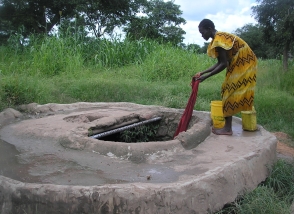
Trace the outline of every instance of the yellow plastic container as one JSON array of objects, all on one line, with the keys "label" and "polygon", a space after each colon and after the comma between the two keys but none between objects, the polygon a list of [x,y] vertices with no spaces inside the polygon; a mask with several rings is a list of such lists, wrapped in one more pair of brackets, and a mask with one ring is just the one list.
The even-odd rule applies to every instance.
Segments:
[{"label": "yellow plastic container", "polygon": [[222,101],[211,101],[211,118],[213,123],[213,127],[216,128],[223,128],[225,124],[225,120],[223,114]]},{"label": "yellow plastic container", "polygon": [[254,107],[253,106],[252,111],[241,111],[242,122],[242,126],[243,130],[249,131],[253,131],[257,130],[257,125],[256,112]]}]

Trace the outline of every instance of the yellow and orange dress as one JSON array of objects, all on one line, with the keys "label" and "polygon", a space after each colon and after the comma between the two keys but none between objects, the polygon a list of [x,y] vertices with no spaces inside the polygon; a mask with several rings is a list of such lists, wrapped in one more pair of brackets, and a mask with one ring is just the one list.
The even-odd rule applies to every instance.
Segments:
[{"label": "yellow and orange dress", "polygon": [[253,103],[254,99],[254,91],[256,83],[257,59],[254,53],[251,49],[246,42],[237,36],[229,33],[223,32],[217,32],[214,38],[209,45],[207,51],[208,56],[215,58],[219,57],[218,56],[218,52],[216,51],[216,47],[220,47],[226,50],[227,54],[228,62],[225,80],[222,85],[222,89],[221,92],[223,108],[224,117],[232,116],[237,113],[241,111],[247,111],[252,110]]}]

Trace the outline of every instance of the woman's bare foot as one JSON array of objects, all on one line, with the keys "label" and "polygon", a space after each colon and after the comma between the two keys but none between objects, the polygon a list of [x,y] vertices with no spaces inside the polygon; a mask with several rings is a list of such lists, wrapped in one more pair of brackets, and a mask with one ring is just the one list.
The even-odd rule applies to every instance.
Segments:
[{"label": "woman's bare foot", "polygon": [[230,130],[225,128],[220,128],[220,129],[212,127],[212,132],[217,135],[232,135],[233,133],[231,129]]}]

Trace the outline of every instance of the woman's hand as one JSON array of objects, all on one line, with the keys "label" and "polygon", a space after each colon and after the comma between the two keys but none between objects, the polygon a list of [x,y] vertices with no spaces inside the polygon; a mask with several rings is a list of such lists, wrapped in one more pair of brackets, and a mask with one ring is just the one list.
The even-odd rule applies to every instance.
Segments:
[{"label": "woman's hand", "polygon": [[202,74],[203,73],[199,72],[193,76],[196,78],[199,78]]},{"label": "woman's hand", "polygon": [[192,83],[191,81],[190,86],[192,86],[193,85],[193,81],[199,80],[199,79],[201,76],[202,75],[201,72],[199,72],[192,77]]},{"label": "woman's hand", "polygon": [[196,80],[201,76],[201,72],[199,72],[193,76],[193,79]]},{"label": "woman's hand", "polygon": [[206,72],[200,72],[196,74],[193,76],[193,81],[195,81],[200,80],[198,81],[202,82],[209,76],[205,75],[202,75]]},{"label": "woman's hand", "polygon": [[195,81],[199,79],[201,77],[202,73],[200,72],[199,72],[193,76],[193,80]]}]

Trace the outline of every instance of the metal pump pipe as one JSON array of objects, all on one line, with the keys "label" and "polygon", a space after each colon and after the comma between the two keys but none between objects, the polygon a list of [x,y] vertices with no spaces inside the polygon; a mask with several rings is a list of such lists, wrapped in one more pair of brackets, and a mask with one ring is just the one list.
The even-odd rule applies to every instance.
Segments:
[{"label": "metal pump pipe", "polygon": [[108,136],[122,131],[136,127],[141,125],[146,124],[160,120],[161,120],[161,117],[157,117],[147,120],[136,123],[122,127],[108,131],[94,135],[90,136],[91,138],[98,139],[102,137]]}]

